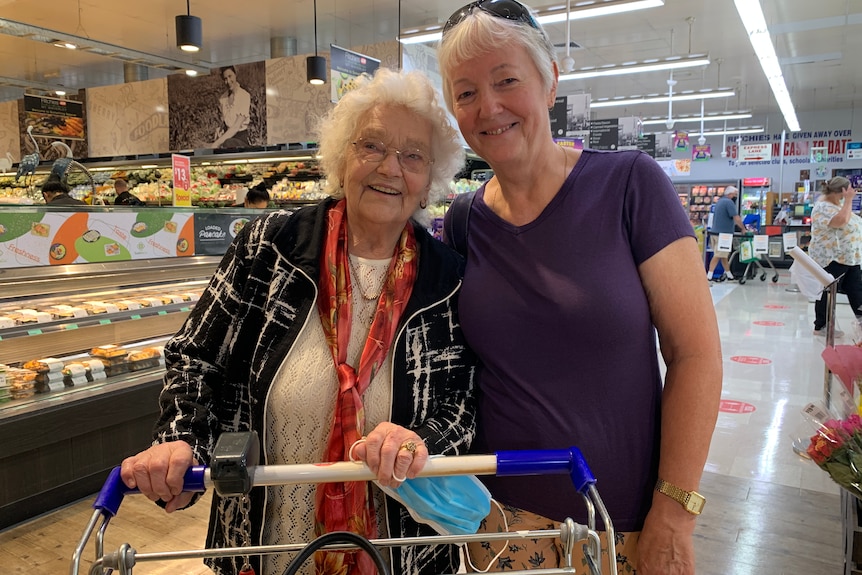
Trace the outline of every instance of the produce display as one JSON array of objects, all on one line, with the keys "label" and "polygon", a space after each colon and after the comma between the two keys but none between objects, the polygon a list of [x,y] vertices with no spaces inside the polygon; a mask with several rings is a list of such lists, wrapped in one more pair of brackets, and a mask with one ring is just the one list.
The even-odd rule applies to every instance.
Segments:
[{"label": "produce display", "polygon": [[[220,207],[233,206],[247,189],[261,182],[265,182],[274,203],[285,201],[316,201],[325,197],[319,182],[321,176],[317,161],[308,160],[304,161],[286,161],[278,163],[226,164],[192,166],[190,191],[193,206],[202,207]],[[95,186],[95,192],[81,174],[71,173],[68,180],[71,190],[70,195],[93,205],[113,205],[115,194],[113,183],[116,178],[125,179],[130,185],[129,191],[141,200],[152,205],[168,205],[172,203],[172,174],[170,167],[122,170],[100,170],[92,172]],[[15,181],[14,173],[0,175],[0,204],[43,204],[38,188],[29,190]]]}]

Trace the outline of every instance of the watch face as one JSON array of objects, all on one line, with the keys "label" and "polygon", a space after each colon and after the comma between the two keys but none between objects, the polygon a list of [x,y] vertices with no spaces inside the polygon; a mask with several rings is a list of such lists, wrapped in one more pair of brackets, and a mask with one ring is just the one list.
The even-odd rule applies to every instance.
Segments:
[{"label": "watch face", "polygon": [[685,507],[687,511],[693,514],[697,515],[701,514],[705,504],[705,498],[696,493],[692,492]]}]

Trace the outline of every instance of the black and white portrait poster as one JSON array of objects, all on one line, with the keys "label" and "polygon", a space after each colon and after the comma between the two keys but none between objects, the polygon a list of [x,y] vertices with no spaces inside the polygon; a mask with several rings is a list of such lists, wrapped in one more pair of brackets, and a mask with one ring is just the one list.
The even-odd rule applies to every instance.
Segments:
[{"label": "black and white portrait poster", "polygon": [[173,75],[168,76],[168,88],[170,147],[172,151],[199,149],[239,149],[266,145],[267,140],[266,117],[266,71],[264,62],[214,68],[209,75],[196,77]]}]

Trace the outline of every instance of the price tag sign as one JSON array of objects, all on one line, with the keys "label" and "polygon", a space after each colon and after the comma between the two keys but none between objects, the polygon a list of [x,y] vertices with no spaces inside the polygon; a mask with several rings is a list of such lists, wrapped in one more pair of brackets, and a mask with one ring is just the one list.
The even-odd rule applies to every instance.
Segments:
[{"label": "price tag sign", "polygon": [[784,251],[787,252],[797,246],[797,232],[788,232],[783,234],[782,233],[784,247]]},{"label": "price tag sign", "polygon": [[753,238],[753,250],[755,254],[766,254],[768,251],[769,236],[765,235],[755,235]]},{"label": "price tag sign", "polygon": [[191,184],[190,161],[190,157],[177,154],[172,154],[173,186],[173,205],[178,206],[191,207],[191,199],[190,188]]},{"label": "price tag sign", "polygon": [[732,251],[733,235],[732,233],[719,233],[718,238],[717,250],[723,252],[728,252]]}]

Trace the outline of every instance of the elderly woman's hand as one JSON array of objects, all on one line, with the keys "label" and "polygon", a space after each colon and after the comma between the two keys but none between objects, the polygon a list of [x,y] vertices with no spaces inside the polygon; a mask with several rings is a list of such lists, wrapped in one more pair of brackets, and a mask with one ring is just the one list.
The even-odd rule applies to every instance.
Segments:
[{"label": "elderly woman's hand", "polygon": [[184,474],[189,467],[197,464],[190,445],[183,441],[174,441],[157,445],[124,460],[121,466],[121,476],[125,484],[130,488],[136,488],[152,501],[162,500],[166,503],[165,510],[170,513],[188,505],[195,493],[183,492]]},{"label": "elderly woman's hand", "polygon": [[413,478],[421,471],[428,459],[429,454],[423,440],[415,432],[389,422],[385,422],[380,424],[366,436],[365,441],[357,443],[353,450],[352,455],[354,459],[364,461],[369,468],[375,473],[380,484],[387,487],[395,488],[403,481],[408,478]]}]

